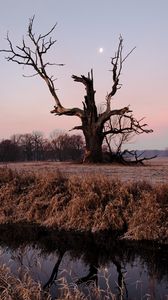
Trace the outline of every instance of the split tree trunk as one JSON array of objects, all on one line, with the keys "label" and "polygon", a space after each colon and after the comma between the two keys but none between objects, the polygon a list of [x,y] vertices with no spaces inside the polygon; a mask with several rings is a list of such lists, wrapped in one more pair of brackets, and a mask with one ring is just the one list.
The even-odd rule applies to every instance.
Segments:
[{"label": "split tree trunk", "polygon": [[102,150],[102,144],[103,140],[101,134],[100,135],[98,131],[93,130],[94,132],[87,131],[89,132],[85,133],[87,132],[84,132],[85,137],[86,145],[83,162],[86,163],[101,163],[103,159]]},{"label": "split tree trunk", "polygon": [[72,76],[75,81],[80,82],[84,85],[86,90],[86,94],[84,98],[83,107],[83,114],[81,118],[82,123],[82,127],[81,127],[85,138],[86,146],[83,162],[88,163],[97,163],[102,162],[102,148],[103,138],[104,138],[102,133],[103,129],[101,123],[99,125],[98,121],[99,117],[97,112],[97,108],[95,102],[95,92],[93,84],[93,72],[91,69],[91,73],[88,73],[88,77],[83,76],[83,75],[79,77],[74,75]]}]

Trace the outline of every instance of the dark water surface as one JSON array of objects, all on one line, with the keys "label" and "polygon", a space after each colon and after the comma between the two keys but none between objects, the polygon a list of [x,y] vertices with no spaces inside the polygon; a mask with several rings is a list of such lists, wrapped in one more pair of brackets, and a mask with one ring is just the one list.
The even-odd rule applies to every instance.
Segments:
[{"label": "dark water surface", "polygon": [[[146,242],[140,243],[121,241],[114,241],[109,235],[109,233],[85,234],[75,234],[71,232],[49,232],[42,228],[18,224],[19,225],[6,225],[0,226],[0,264],[6,264],[17,277],[22,278],[27,271],[32,278],[41,283],[44,289],[50,289],[53,299],[60,294],[62,286],[62,282],[67,282],[70,289],[77,287],[87,295],[94,285],[98,286],[101,290],[102,299],[112,299],[112,293],[118,299],[163,299],[168,300],[168,250],[167,246]],[[95,295],[91,298],[96,299]]]}]

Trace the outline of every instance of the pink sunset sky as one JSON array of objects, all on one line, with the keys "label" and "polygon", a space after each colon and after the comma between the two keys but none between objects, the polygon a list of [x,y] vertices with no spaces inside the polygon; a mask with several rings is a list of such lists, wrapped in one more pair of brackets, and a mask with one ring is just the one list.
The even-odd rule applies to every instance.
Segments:
[{"label": "pink sunset sky", "polygon": [[[35,15],[34,30],[37,34],[47,32],[56,21],[58,24],[53,35],[57,42],[48,56],[48,61],[59,63],[65,63],[65,67],[51,67],[50,74],[57,76],[56,86],[60,100],[65,107],[82,107],[82,101],[85,92],[83,86],[72,81],[71,75],[87,74],[89,70],[93,67],[95,82],[96,97],[98,105],[102,105],[111,87],[110,58],[114,53],[118,44],[119,35],[122,34],[124,41],[124,53],[126,54],[135,46],[137,47],[124,64],[121,79],[122,87],[115,96],[112,103],[112,108],[120,108],[129,104],[135,115],[138,119],[145,117],[145,121],[155,133],[136,137],[128,147],[135,149],[165,149],[168,145],[168,38],[168,20],[167,16],[168,6],[168,0],[158,0],[121,0],[117,1],[109,0],[87,0],[83,1],[75,0],[26,1],[20,0],[7,0],[1,2],[0,21],[0,49],[9,47],[5,38],[8,31],[11,40],[17,45],[21,44],[23,35],[26,35],[29,18]],[[0,53],[0,139],[7,138],[16,133],[30,133],[34,131],[41,131],[48,137],[53,130],[58,129],[67,131],[79,123],[78,119],[74,117],[56,117],[49,113],[55,103],[43,81],[39,77],[25,78],[21,74],[31,74],[31,70],[9,62],[4,59],[5,54]],[[99,48],[103,48],[103,52],[99,52]]]}]

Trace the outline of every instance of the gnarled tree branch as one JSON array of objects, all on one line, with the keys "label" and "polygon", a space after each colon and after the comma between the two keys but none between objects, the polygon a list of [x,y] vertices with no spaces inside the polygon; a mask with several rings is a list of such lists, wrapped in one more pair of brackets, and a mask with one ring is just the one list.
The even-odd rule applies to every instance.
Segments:
[{"label": "gnarled tree branch", "polygon": [[[142,123],[143,119],[143,118],[139,120],[135,119],[135,117],[131,114],[132,115],[124,114],[120,114],[122,115],[118,115],[118,119],[114,122],[116,123],[114,125],[110,118],[108,122],[105,125],[104,131],[104,135],[106,136],[110,134],[119,134],[133,133],[138,135],[144,133],[152,133],[153,131],[152,129],[148,129],[147,126],[149,126],[145,123]],[[114,115],[117,117],[117,114]]]},{"label": "gnarled tree branch", "polygon": [[[115,56],[111,58],[112,69],[110,70],[112,73],[112,86],[111,91],[107,94],[106,99],[106,108],[105,112],[101,115],[101,118],[99,122],[102,122],[102,126],[104,124],[113,113],[111,113],[111,101],[112,97],[116,94],[117,90],[121,88],[121,84],[119,82],[120,77],[124,61],[127,59],[130,54],[134,51],[135,47],[123,58],[122,51],[123,53],[123,40],[122,36],[120,36],[119,41],[118,48],[115,54]],[[128,108],[124,108],[125,110],[125,112],[130,112]],[[122,110],[121,113],[122,115]]]},{"label": "gnarled tree branch", "polygon": [[36,73],[32,75],[25,77],[30,77],[38,75],[45,81],[51,94],[56,102],[56,106],[53,108],[55,109],[50,112],[58,115],[77,116],[82,119],[83,113],[82,109],[76,108],[71,108],[73,109],[64,108],[60,101],[58,97],[54,83],[55,80],[53,76],[48,75],[47,71],[47,67],[52,65],[63,66],[65,64],[53,63],[45,62],[44,56],[56,42],[56,40],[53,40],[50,35],[55,29],[57,24],[54,25],[46,34],[42,35],[41,34],[36,37],[33,31],[33,27],[34,17],[29,20],[28,33],[28,37],[31,43],[33,44],[32,47],[26,45],[26,42],[23,36],[22,45],[14,47],[7,33],[7,40],[9,45],[9,49],[4,49],[0,51],[8,54],[7,58],[6,56],[7,61],[11,61],[21,65],[28,66],[35,70]]}]

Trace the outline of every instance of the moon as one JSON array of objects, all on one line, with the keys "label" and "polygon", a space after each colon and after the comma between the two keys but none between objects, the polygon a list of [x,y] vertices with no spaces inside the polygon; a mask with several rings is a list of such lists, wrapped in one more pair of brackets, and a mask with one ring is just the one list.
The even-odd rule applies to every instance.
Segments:
[{"label": "moon", "polygon": [[99,53],[103,53],[104,50],[101,46],[99,49]]}]

